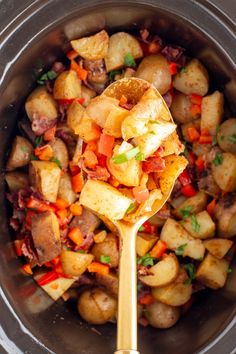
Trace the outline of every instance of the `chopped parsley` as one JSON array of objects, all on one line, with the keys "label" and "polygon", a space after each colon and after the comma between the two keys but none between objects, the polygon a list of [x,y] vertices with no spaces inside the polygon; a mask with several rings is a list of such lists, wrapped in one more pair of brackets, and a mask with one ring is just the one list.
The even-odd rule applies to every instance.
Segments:
[{"label": "chopped parsley", "polygon": [[147,267],[148,266],[153,266],[154,264],[154,259],[155,258],[151,257],[150,253],[145,254],[144,256],[140,257],[137,259],[137,263],[138,265],[142,265]]},{"label": "chopped parsley", "polygon": [[131,213],[135,208],[135,204],[133,203],[131,203],[126,212],[126,214]]},{"label": "chopped parsley", "polygon": [[217,144],[217,138],[218,137],[214,136],[212,142],[212,146],[218,145]]},{"label": "chopped parsley", "polygon": [[109,81],[112,82],[114,81],[116,75],[121,75],[123,74],[123,70],[122,69],[120,70],[114,70],[109,73]]},{"label": "chopped parsley", "polygon": [[115,164],[121,164],[126,162],[130,160],[136,156],[140,151],[140,150],[139,146],[136,147],[130,150],[120,154],[112,158]]},{"label": "chopped parsley", "polygon": [[139,161],[145,161],[145,155],[143,153],[139,152],[135,157],[136,160]]},{"label": "chopped parsley", "polygon": [[125,66],[130,67],[135,67],[136,65],[136,63],[134,59],[132,54],[131,53],[127,53],[124,58],[124,60]]},{"label": "chopped parsley", "polygon": [[54,80],[57,76],[58,75],[55,71],[51,70],[47,72],[42,75],[37,81],[38,84],[43,85],[44,85],[46,81],[50,80]]},{"label": "chopped parsley", "polygon": [[103,263],[110,263],[111,261],[110,256],[102,255],[100,257],[100,262]]},{"label": "chopped parsley", "polygon": [[191,217],[191,224],[193,231],[197,232],[197,234],[200,230],[200,224],[198,222],[195,214],[194,213]]},{"label": "chopped parsley", "polygon": [[186,73],[187,72],[187,68],[185,67],[183,67],[180,69],[180,73]]},{"label": "chopped parsley", "polygon": [[188,206],[184,207],[184,208],[180,210],[180,213],[183,218],[184,219],[188,218],[190,215],[192,208],[192,206]]},{"label": "chopped parsley", "polygon": [[215,158],[213,160],[214,165],[217,166],[222,164],[223,160],[223,155],[221,154],[216,154]]},{"label": "chopped parsley", "polygon": [[35,146],[38,147],[40,146],[43,140],[43,137],[41,136],[37,136],[35,140]]},{"label": "chopped parsley", "polygon": [[62,168],[61,162],[55,157],[52,157],[50,161],[56,163],[61,170]]},{"label": "chopped parsley", "polygon": [[232,135],[228,137],[228,139],[230,143],[235,144],[236,142],[236,134],[232,134]]},{"label": "chopped parsley", "polygon": [[175,250],[175,254],[178,256],[182,256],[184,252],[187,245],[187,243],[184,244],[180,246]]},{"label": "chopped parsley", "polygon": [[77,252],[83,254],[85,253],[85,250],[81,249],[82,250],[78,250]]},{"label": "chopped parsley", "polygon": [[232,273],[233,269],[232,271],[232,268],[228,268],[227,271],[227,273]]},{"label": "chopped parsley", "polygon": [[223,134],[220,138],[221,142],[222,141],[226,138],[225,137]]},{"label": "chopped parsley", "polygon": [[145,229],[143,225],[141,226],[140,227],[138,230],[140,232],[144,231]]},{"label": "chopped parsley", "polygon": [[22,152],[28,152],[27,148],[23,146],[21,146],[20,149]]},{"label": "chopped parsley", "polygon": [[190,263],[184,265],[184,269],[187,271],[189,278],[186,280],[184,282],[185,285],[190,285],[195,278],[195,268],[194,264]]}]

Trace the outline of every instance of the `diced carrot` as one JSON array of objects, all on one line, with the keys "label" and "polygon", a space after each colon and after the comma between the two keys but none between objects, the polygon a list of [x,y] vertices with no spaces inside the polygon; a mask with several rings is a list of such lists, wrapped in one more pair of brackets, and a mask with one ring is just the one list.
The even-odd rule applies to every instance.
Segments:
[{"label": "diced carrot", "polygon": [[187,129],[187,133],[188,137],[191,142],[198,141],[198,140],[200,136],[199,132],[197,130],[193,125],[192,127],[188,127]]},{"label": "diced carrot", "polygon": [[82,188],[84,184],[84,181],[82,173],[81,172],[73,176],[72,177],[72,187],[74,192],[77,193],[81,192]]},{"label": "diced carrot", "polygon": [[23,242],[23,240],[15,240],[14,243],[15,250],[18,257],[21,256],[22,256],[22,249],[21,249]]},{"label": "diced carrot", "polygon": [[112,155],[112,151],[114,146],[115,140],[116,139],[112,136],[105,134],[102,133],[100,136],[100,138],[98,144],[98,151],[99,153],[104,155],[108,157],[111,157]]},{"label": "diced carrot", "polygon": [[209,135],[209,130],[207,128],[203,128],[201,131],[201,136],[209,136],[210,134]]},{"label": "diced carrot", "polygon": [[69,51],[66,55],[69,60],[73,60],[77,57],[79,56],[79,52],[78,54],[75,50],[70,50],[72,51]]},{"label": "diced carrot", "polygon": [[40,279],[36,280],[38,284],[38,285],[42,286],[46,285],[55,280],[59,278],[59,277],[58,273],[54,270],[51,271],[43,275]]},{"label": "diced carrot", "polygon": [[68,212],[67,213],[67,209],[61,209],[63,210],[58,210],[57,209],[56,214],[61,221],[62,222],[64,223],[66,221]]},{"label": "diced carrot", "polygon": [[92,272],[97,273],[102,275],[106,275],[109,274],[109,266],[101,263],[99,262],[93,262],[87,267],[89,268],[87,268],[89,272]]},{"label": "diced carrot", "polygon": [[70,212],[73,214],[71,215],[77,216],[81,215],[83,210],[83,207],[80,205],[76,203],[72,204],[70,206]]},{"label": "diced carrot", "polygon": [[69,205],[68,202],[61,198],[58,198],[54,204],[52,205],[54,205],[56,209],[61,210],[68,208]]},{"label": "diced carrot", "polygon": [[160,48],[160,46],[158,42],[152,42],[148,44],[148,52],[151,54],[155,54],[159,52]]},{"label": "diced carrot", "polygon": [[80,172],[80,168],[76,165],[72,162],[74,161],[70,161],[69,166],[72,176],[73,176],[79,173]]},{"label": "diced carrot", "polygon": [[50,288],[54,290],[58,289],[59,286],[58,283],[54,283],[50,285]]},{"label": "diced carrot", "polygon": [[181,189],[182,194],[187,197],[191,197],[196,195],[196,191],[192,185],[190,184],[183,186]]},{"label": "diced carrot", "polygon": [[119,101],[119,105],[121,106],[127,103],[128,101],[126,96],[124,95],[122,95]]},{"label": "diced carrot", "polygon": [[135,198],[138,203],[141,203],[145,201],[149,198],[149,192],[147,188],[145,187],[147,186],[137,186],[132,189],[133,194]]},{"label": "diced carrot", "polygon": [[101,134],[101,129],[94,123],[93,122],[90,130],[91,141],[92,140],[98,140]]},{"label": "diced carrot", "polygon": [[68,236],[77,246],[79,246],[83,243],[84,239],[83,235],[79,228],[78,227],[74,227],[69,231]]},{"label": "diced carrot", "polygon": [[143,305],[149,305],[153,303],[155,301],[154,297],[150,294],[145,294],[139,298],[139,303]]},{"label": "diced carrot", "polygon": [[208,135],[208,136],[201,135],[198,141],[200,144],[212,144],[212,136]]},{"label": "diced carrot", "polygon": [[152,174],[150,173],[148,176],[147,186],[148,190],[153,190],[157,188],[157,186],[155,182]]},{"label": "diced carrot", "polygon": [[213,199],[207,206],[207,212],[211,215],[209,216],[214,216],[214,214],[216,203],[216,199]]},{"label": "diced carrot", "polygon": [[37,199],[31,196],[27,201],[26,203],[26,207],[29,209],[33,209],[37,211],[43,212],[44,211],[55,211],[55,208],[51,205],[47,204],[47,203]]},{"label": "diced carrot", "polygon": [[22,266],[23,271],[29,275],[32,275],[33,273],[32,269],[31,268],[30,264],[26,264]]},{"label": "diced carrot", "polygon": [[190,108],[191,115],[194,117],[201,114],[201,106],[196,104],[192,104]]},{"label": "diced carrot", "polygon": [[96,155],[93,151],[89,150],[85,150],[83,154],[83,157],[85,166],[92,169],[95,168],[98,163],[98,160]]},{"label": "diced carrot", "polygon": [[177,72],[177,64],[173,62],[169,63],[169,70],[171,75],[175,75]]},{"label": "diced carrot", "polygon": [[86,149],[84,150],[89,150],[95,152],[96,152],[97,148],[97,141],[91,140],[93,141],[89,141],[86,146]]},{"label": "diced carrot", "polygon": [[54,139],[55,137],[56,129],[56,125],[46,131],[44,134],[44,140],[46,141],[50,141]]},{"label": "diced carrot", "polygon": [[195,162],[196,165],[199,172],[202,172],[205,168],[205,162],[204,160],[200,155]]},{"label": "diced carrot", "polygon": [[51,146],[47,144],[41,147],[37,147],[34,151],[35,157],[36,155],[39,159],[40,160],[44,161],[48,161],[52,159],[53,155],[53,150]]},{"label": "diced carrot", "polygon": [[73,58],[71,61],[70,70],[72,70],[76,72],[80,80],[86,80],[88,73],[88,71],[84,69],[78,64],[76,62]]},{"label": "diced carrot", "polygon": [[118,187],[120,183],[119,182],[115,177],[111,175],[108,181],[109,181],[109,185],[110,183],[113,187],[117,188]]},{"label": "diced carrot", "polygon": [[203,97],[197,94],[191,94],[190,97],[191,103],[194,104],[201,106]]},{"label": "diced carrot", "polygon": [[152,249],[150,253],[151,257],[157,258],[161,258],[165,251],[166,251],[167,247],[167,246],[166,242],[162,241],[163,240],[158,240],[157,242]]}]

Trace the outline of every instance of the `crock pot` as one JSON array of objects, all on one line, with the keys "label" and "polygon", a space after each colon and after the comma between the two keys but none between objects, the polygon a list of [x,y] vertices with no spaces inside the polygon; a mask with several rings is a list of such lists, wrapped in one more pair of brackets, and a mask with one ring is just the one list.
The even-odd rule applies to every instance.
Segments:
[{"label": "crock pot", "polygon": [[[79,0],[40,0],[36,1],[22,0],[3,0],[0,5],[0,28],[1,32],[0,65],[0,164],[2,171],[0,178],[0,280],[1,284],[0,295],[0,345],[0,352],[38,354],[45,353],[68,354],[111,354],[115,349],[116,326],[112,324],[96,327],[87,325],[81,321],[75,310],[61,300],[54,303],[35,285],[31,278],[23,276],[19,270],[21,264],[14,254],[11,242],[12,236],[8,224],[8,213],[4,195],[5,187],[3,169],[7,150],[11,145],[11,139],[14,134],[17,118],[20,118],[20,109],[25,98],[33,87],[38,75],[66,51],[70,39],[93,33],[104,28],[113,31],[124,29],[133,31],[145,26],[171,41],[187,48],[192,55],[201,59],[207,67],[216,86],[224,91],[232,114],[236,114],[236,76],[235,25],[236,11],[235,0],[218,1],[202,0],[123,0],[115,1]],[[234,269],[225,288],[219,291],[205,292],[175,327],[167,330],[159,330],[152,328],[139,328],[139,349],[142,354],[184,354],[201,353],[228,354],[234,352],[236,344],[236,301],[236,266],[232,265]]]}]

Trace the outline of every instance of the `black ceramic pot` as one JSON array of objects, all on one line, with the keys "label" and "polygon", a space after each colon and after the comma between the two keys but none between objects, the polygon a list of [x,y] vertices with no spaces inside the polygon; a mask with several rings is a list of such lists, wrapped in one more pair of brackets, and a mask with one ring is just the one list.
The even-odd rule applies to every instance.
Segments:
[{"label": "black ceramic pot", "polygon": [[[235,26],[236,11],[235,0],[216,1],[204,0],[121,0],[117,1],[79,0],[41,0],[35,1],[23,0],[2,0],[0,7],[1,46],[0,54],[0,168],[4,166],[6,152],[10,145],[19,110],[25,98],[32,88],[40,71],[48,66],[66,50],[68,40],[95,32],[103,28],[113,31],[122,29],[131,30],[139,29],[144,24],[166,38],[187,48],[192,55],[198,57],[205,63],[216,85],[224,90],[229,105],[235,117],[236,110],[236,75]],[[35,285],[31,279],[21,275],[19,271],[20,263],[15,256],[11,243],[11,234],[8,226],[7,211],[4,195],[5,186],[2,173],[0,179],[0,280],[1,284],[0,315],[1,326],[0,331],[0,353],[6,352],[12,354],[22,353],[35,354],[47,353],[66,354],[111,354],[115,348],[116,326],[111,324],[97,328],[101,335],[89,326],[81,322],[76,312],[66,306],[62,300],[54,303]],[[180,354],[201,353],[228,354],[234,351],[236,342],[235,316],[236,312],[236,266],[224,290],[206,293],[181,320],[176,326],[168,330],[156,330],[152,328],[139,328],[139,349],[142,354]]]}]

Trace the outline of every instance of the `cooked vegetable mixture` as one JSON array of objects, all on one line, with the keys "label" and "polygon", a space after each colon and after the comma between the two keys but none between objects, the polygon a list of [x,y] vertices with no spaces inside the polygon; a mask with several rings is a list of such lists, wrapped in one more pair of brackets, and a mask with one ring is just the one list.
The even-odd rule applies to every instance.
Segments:
[{"label": "cooked vegetable mixture", "polygon": [[[222,92],[209,90],[210,85],[208,71],[198,59],[188,57],[182,47],[168,44],[161,38],[145,29],[136,36],[121,31],[110,36],[104,30],[92,36],[71,41],[72,50],[68,52],[63,62],[55,62],[48,72],[38,78],[38,85],[27,99],[25,105],[26,117],[19,121],[19,131],[14,141],[7,161],[5,178],[9,189],[7,196],[14,211],[9,223],[16,233],[15,248],[24,263],[22,269],[25,274],[32,275],[40,287],[55,301],[61,297],[66,301],[78,301],[78,310],[81,317],[91,324],[103,324],[116,318],[118,285],[119,242],[115,227],[109,219],[133,222],[151,208],[154,201],[167,191],[175,176],[179,175],[169,200],[157,214],[142,225],[137,236],[138,320],[144,326],[150,325],[157,328],[169,328],[175,324],[197,298],[196,293],[207,288],[218,289],[223,287],[231,270],[230,265],[234,251],[233,237],[236,233],[236,120],[224,112],[224,97]],[[136,77],[149,81],[150,85],[137,103],[122,95],[119,99],[103,94],[104,89],[114,80]],[[167,110],[153,88],[157,89],[163,97],[173,116],[176,125],[166,119]],[[182,143],[175,132],[177,124]],[[95,213],[87,208],[93,202]]]}]

